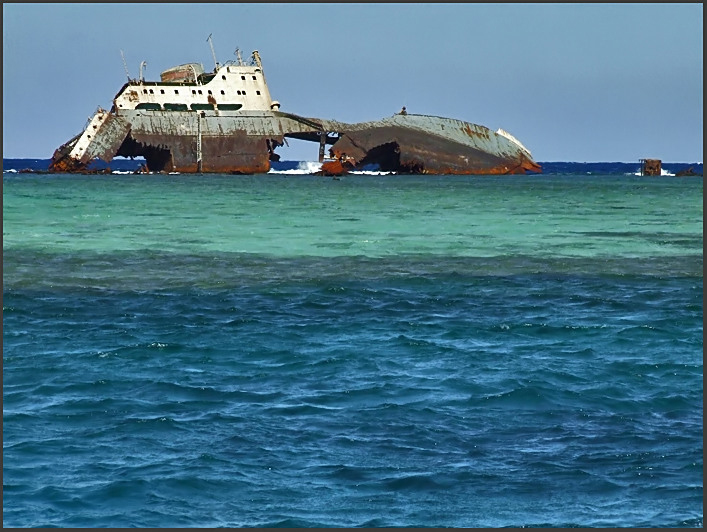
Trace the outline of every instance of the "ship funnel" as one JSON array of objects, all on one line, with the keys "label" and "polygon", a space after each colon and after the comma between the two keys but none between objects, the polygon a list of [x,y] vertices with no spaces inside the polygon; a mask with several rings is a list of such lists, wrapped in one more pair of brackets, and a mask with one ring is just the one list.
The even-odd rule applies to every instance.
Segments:
[{"label": "ship funnel", "polygon": [[256,50],[252,52],[252,55],[253,59],[258,67],[262,72],[262,64],[260,56],[258,51]]}]

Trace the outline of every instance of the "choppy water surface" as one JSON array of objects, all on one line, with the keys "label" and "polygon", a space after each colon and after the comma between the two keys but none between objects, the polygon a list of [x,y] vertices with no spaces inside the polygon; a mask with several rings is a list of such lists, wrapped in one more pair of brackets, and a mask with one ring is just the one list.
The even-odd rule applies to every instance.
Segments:
[{"label": "choppy water surface", "polygon": [[3,522],[7,527],[260,526],[319,527],[461,526],[703,527],[703,233],[702,178],[611,176],[454,177],[348,176],[338,181],[310,176],[78,176],[5,174],[3,182]]}]

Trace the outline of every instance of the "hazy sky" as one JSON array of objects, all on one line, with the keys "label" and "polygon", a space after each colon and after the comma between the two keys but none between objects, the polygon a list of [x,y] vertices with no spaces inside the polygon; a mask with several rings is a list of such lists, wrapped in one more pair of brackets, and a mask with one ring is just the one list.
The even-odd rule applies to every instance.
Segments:
[{"label": "hazy sky", "polygon": [[[207,39],[210,33],[219,63],[235,59],[234,50],[240,48],[245,59],[258,49],[272,97],[282,103],[281,111],[354,123],[391,116],[405,104],[409,112],[443,116],[509,131],[529,148],[537,161],[637,161],[641,158],[657,158],[667,162],[703,162],[703,4],[672,4],[448,4],[426,3],[404,4],[281,4],[275,3],[229,4],[166,3],[154,4],[3,4],[3,9],[3,158],[50,158],[57,147],[81,131],[98,105],[109,109],[115,95],[127,79],[120,52],[124,52],[130,76],[137,79],[141,60],[146,62],[145,79],[158,81],[161,71],[179,64],[200,61],[208,72],[215,67]],[[291,142],[291,151],[278,149],[284,160],[316,159],[318,148],[315,144]]]}]

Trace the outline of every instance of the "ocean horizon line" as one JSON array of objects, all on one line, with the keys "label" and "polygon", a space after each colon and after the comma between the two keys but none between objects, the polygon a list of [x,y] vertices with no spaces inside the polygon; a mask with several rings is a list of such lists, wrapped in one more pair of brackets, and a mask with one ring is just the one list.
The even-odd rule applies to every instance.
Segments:
[{"label": "ocean horizon line", "polygon": [[[568,161],[539,161],[542,171],[538,173],[530,172],[526,174],[531,176],[544,175],[570,174],[599,175],[641,175],[641,160],[634,161],[606,161],[590,162]],[[3,174],[24,173],[42,173],[48,171],[51,158],[3,158]],[[271,162],[270,174],[289,173],[308,175],[319,171],[321,163],[315,160],[283,160]],[[107,170],[112,173],[132,173],[141,169],[145,164],[145,160],[141,158],[130,159],[126,158],[115,158],[109,163],[98,160],[93,164],[91,170],[102,171]],[[676,162],[661,162],[661,176],[676,176],[677,174],[691,176],[701,176],[703,172],[703,163],[686,161]],[[357,173],[391,174],[375,168],[368,168],[361,172],[352,172]]]},{"label": "ocean horizon line", "polygon": [[[645,157],[633,160],[599,160],[587,161],[564,159],[539,161],[539,164],[545,163],[546,164],[569,163],[576,164],[629,164],[640,163],[642,159],[653,159],[649,157]],[[24,160],[33,161],[51,161],[51,157],[3,157],[3,162],[8,161],[20,161]],[[702,165],[704,161],[672,160],[666,160],[658,159],[664,164],[687,164]],[[143,158],[128,159],[130,158],[115,157],[112,162],[119,161],[127,161],[144,162]],[[317,162],[312,159],[283,159],[278,162]]]}]

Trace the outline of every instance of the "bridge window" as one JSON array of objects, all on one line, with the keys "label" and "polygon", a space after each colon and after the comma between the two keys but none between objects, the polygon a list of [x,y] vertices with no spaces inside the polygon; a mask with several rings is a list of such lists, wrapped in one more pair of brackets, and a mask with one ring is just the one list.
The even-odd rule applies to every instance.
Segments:
[{"label": "bridge window", "polygon": [[223,95],[225,95],[225,92],[226,91],[222,90],[219,92]]},{"label": "bridge window", "polygon": [[252,78],[254,80],[258,79],[256,77],[256,76],[253,75]]},{"label": "bridge window", "polygon": [[261,93],[261,91],[257,90],[256,93],[258,95],[262,94]]},{"label": "bridge window", "polygon": [[245,76],[241,76],[241,79],[244,80],[246,79]]},{"label": "bridge window", "polygon": [[164,89],[160,89],[160,93],[162,94],[166,94],[165,93]]},{"label": "bridge window", "polygon": [[[224,75],[222,75],[222,80],[226,80],[226,76]],[[230,73],[230,70],[229,71]]]}]

